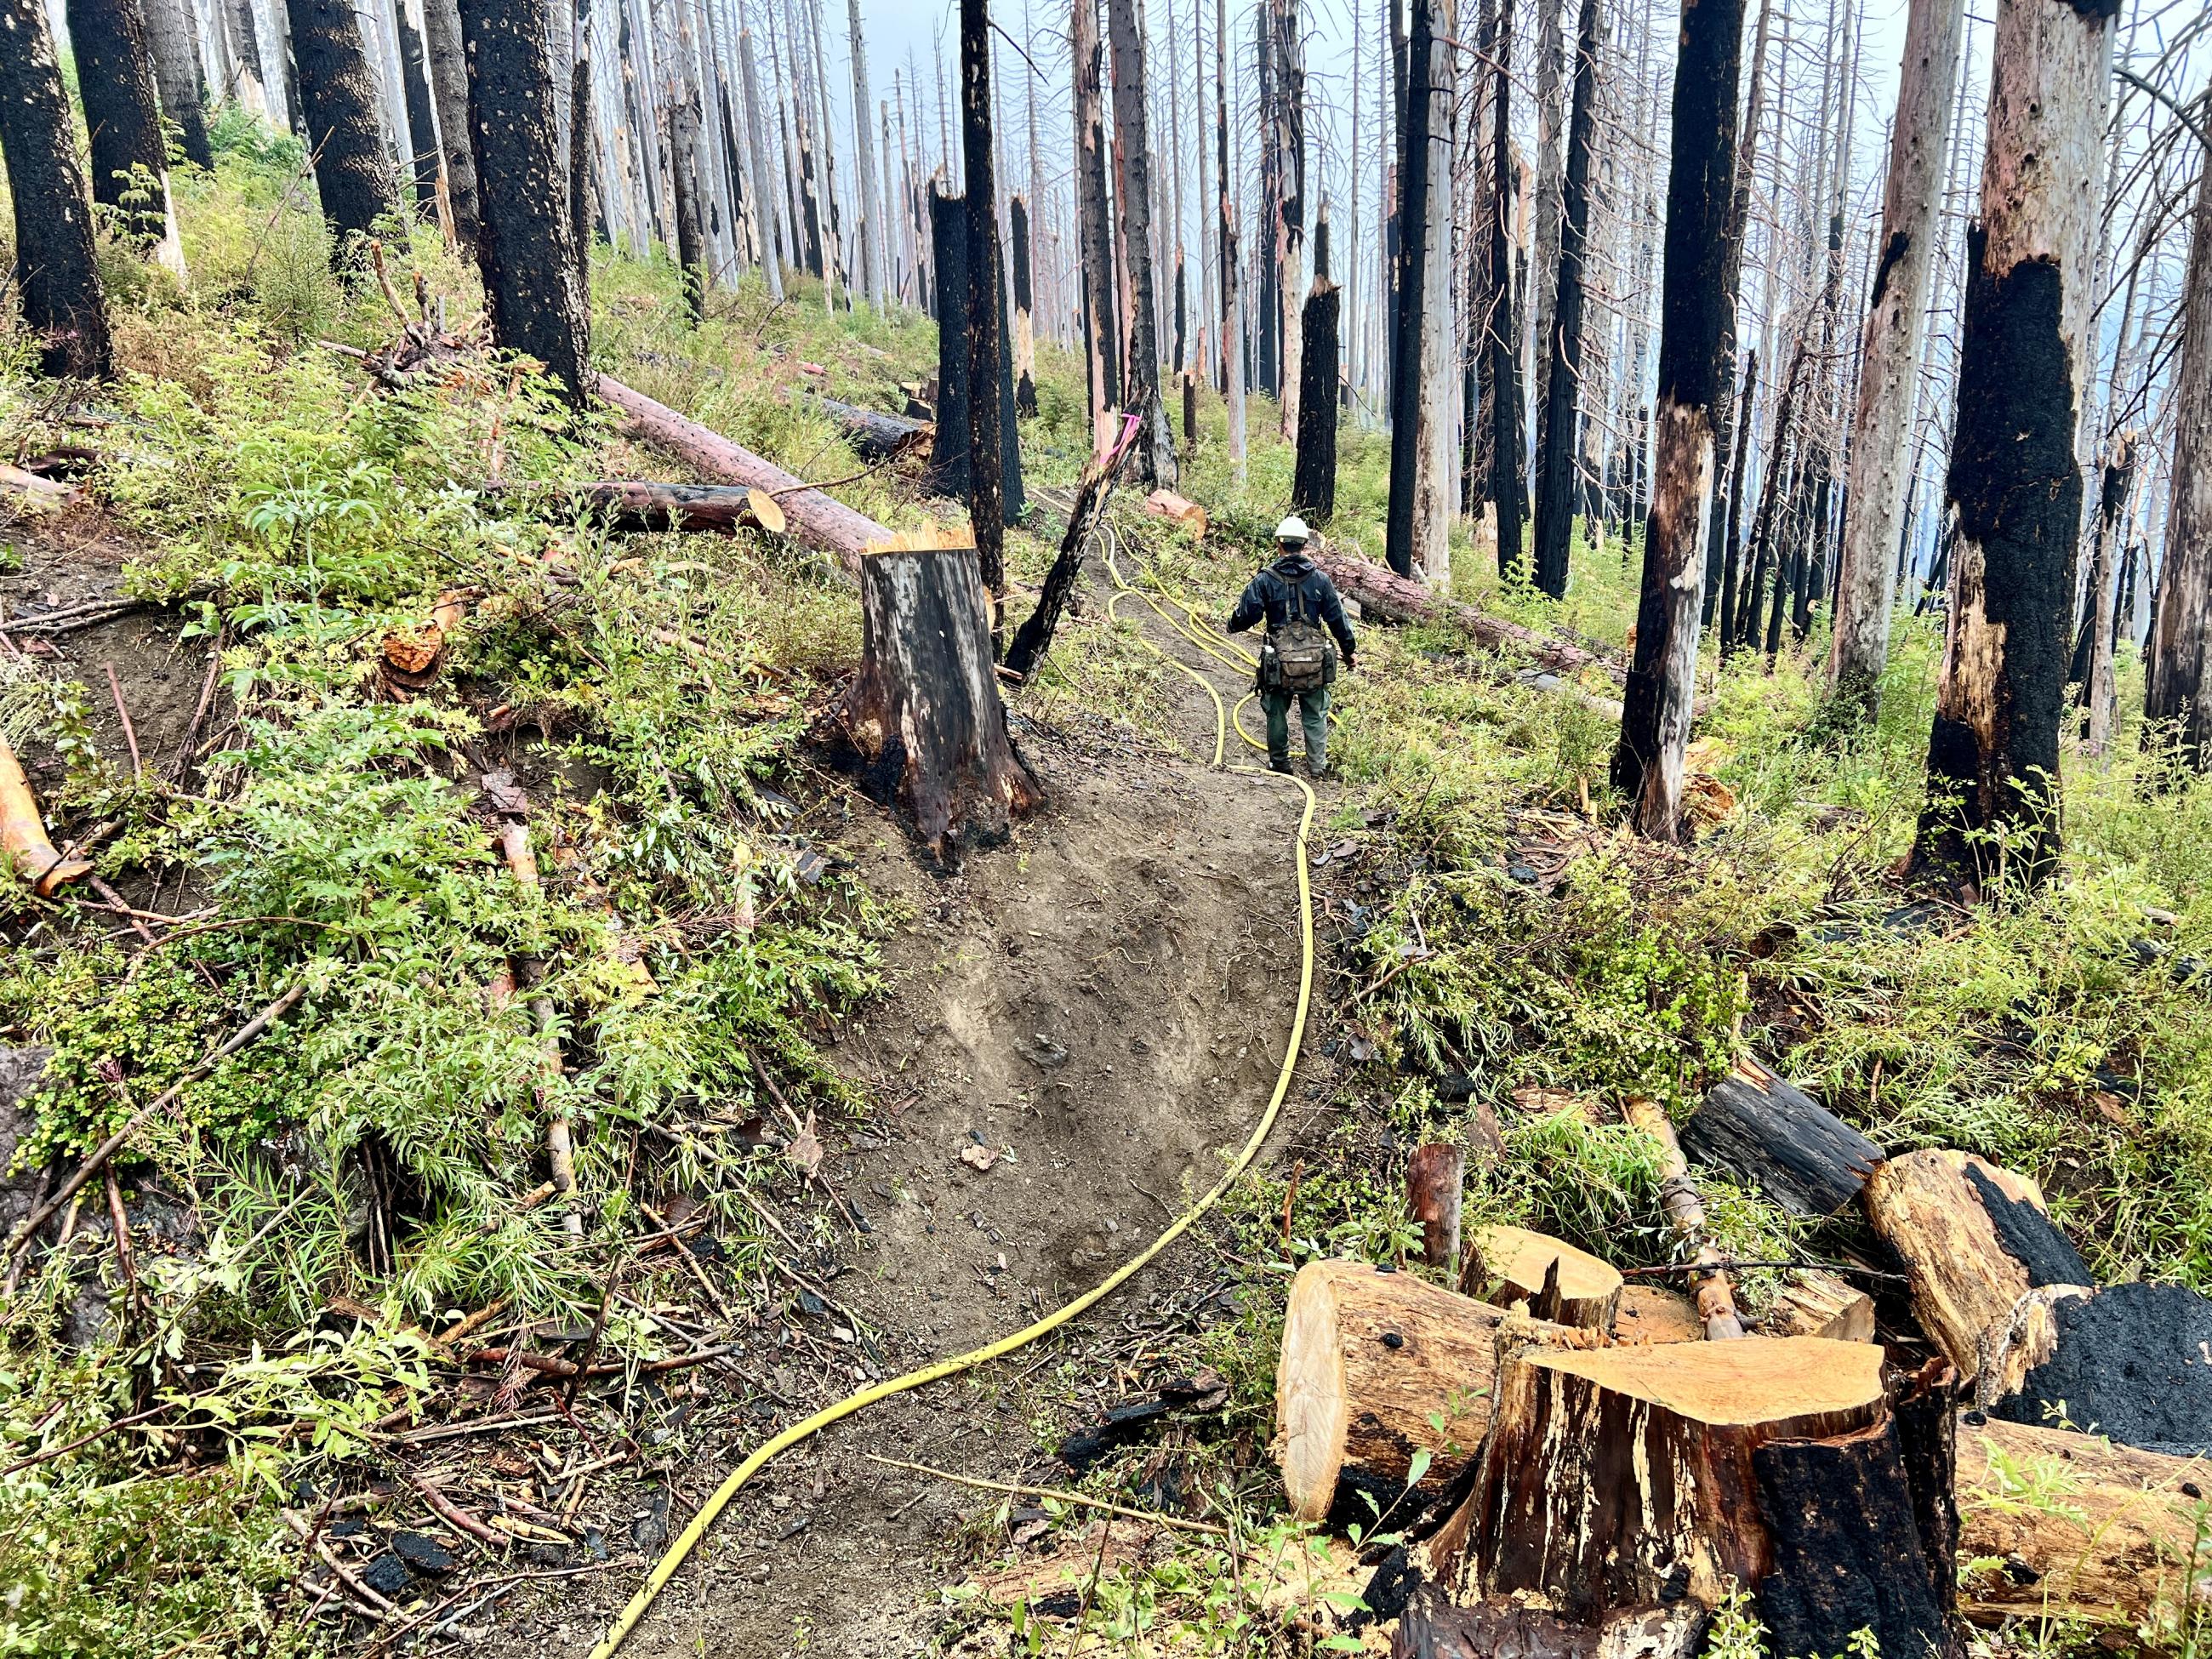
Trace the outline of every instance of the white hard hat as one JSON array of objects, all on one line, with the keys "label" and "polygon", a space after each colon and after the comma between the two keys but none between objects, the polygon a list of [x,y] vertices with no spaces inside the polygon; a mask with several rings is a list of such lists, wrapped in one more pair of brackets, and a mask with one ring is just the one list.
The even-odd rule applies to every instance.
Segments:
[{"label": "white hard hat", "polygon": [[1279,544],[1302,544],[1310,539],[1311,532],[1300,516],[1293,514],[1281,520],[1274,533],[1274,539]]}]

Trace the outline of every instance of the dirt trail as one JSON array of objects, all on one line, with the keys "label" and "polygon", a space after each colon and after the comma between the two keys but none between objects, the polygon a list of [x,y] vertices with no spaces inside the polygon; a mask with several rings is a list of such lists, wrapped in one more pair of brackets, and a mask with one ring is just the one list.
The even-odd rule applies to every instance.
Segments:
[{"label": "dirt trail", "polygon": [[[890,948],[894,988],[838,1040],[839,1065],[884,1105],[886,1130],[833,1147],[826,1169],[873,1229],[837,1288],[882,1332],[880,1362],[855,1369],[852,1385],[999,1337],[1069,1299],[1145,1247],[1189,1198],[1210,1187],[1264,1109],[1289,1032],[1298,964],[1292,848],[1299,799],[1287,783],[1176,761],[1103,732],[1086,739],[1023,738],[1053,795],[1049,811],[950,879],[927,873],[888,817],[857,817],[842,848],[874,891],[911,905],[915,918]],[[1186,1264],[1173,1252],[1071,1330],[969,1376],[882,1403],[771,1465],[732,1508],[631,1639],[626,1653],[898,1659],[921,1651],[937,1625],[941,1588],[960,1581],[951,1522],[989,1496],[866,1462],[867,1452],[1001,1480],[1042,1474],[1030,1377],[1067,1365],[1084,1379],[1109,1373],[1116,1342],[1176,1297]],[[608,1572],[500,1629],[499,1650],[583,1652],[638,1581],[635,1572]],[[696,1504],[760,1435],[698,1466],[684,1492]],[[1212,703],[1185,679],[1192,748],[1212,749]],[[787,1395],[806,1393],[806,1377],[781,1370],[768,1380]],[[959,1156],[980,1146],[1001,1154],[987,1172]],[[1204,661],[1155,625],[1152,635],[1187,660]]]}]

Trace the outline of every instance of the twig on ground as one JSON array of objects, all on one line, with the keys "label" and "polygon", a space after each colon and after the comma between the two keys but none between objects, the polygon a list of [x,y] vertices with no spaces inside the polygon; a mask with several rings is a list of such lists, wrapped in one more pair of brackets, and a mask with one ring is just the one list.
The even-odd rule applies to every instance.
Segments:
[{"label": "twig on ground", "polygon": [[432,1511],[459,1530],[488,1544],[504,1548],[513,1542],[512,1538],[499,1533],[473,1515],[453,1504],[439,1488],[420,1477],[410,1477],[411,1482]]},{"label": "twig on ground", "polygon": [[144,769],[132,720],[112,661],[104,664],[106,675],[131,757],[134,778],[143,772]]}]

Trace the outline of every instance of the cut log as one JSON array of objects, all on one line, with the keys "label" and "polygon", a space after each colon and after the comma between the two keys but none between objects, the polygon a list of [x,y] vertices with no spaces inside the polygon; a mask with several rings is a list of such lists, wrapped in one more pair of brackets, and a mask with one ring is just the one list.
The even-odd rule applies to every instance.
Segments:
[{"label": "cut log", "polygon": [[2212,1490],[2212,1464],[2112,1446],[2095,1437],[2057,1429],[1969,1419],[1959,1430],[1958,1484],[1963,1558],[2000,1564],[1972,1572],[1961,1589],[1962,1607],[1972,1619],[1992,1623],[2008,1617],[2046,1618],[2143,1629],[2157,1642],[2177,1632],[2186,1609],[2212,1595],[2212,1570],[2198,1534],[2205,1495]]},{"label": "cut log", "polygon": [[[1528,1300],[1533,1314],[1575,1328],[1607,1330],[1624,1284],[1620,1273],[1603,1261],[1555,1238],[1516,1227],[1494,1225],[1477,1229],[1469,1242],[1479,1253],[1492,1284],[1487,1298],[1502,1305]],[[1557,1291],[1557,1310],[1537,1305],[1548,1289]]]},{"label": "cut log", "polygon": [[862,665],[843,712],[846,732],[866,763],[866,779],[883,799],[894,799],[910,817],[923,843],[939,863],[951,862],[963,847],[994,844],[1007,838],[1012,819],[1042,804],[1044,791],[1012,749],[994,670],[987,598],[973,544],[944,545],[926,535],[886,538],[870,546],[860,568],[864,629]]},{"label": "cut log", "polygon": [[[1756,1453],[1775,1442],[1839,1441],[1890,1433],[1878,1347],[1808,1338],[1613,1348],[1590,1353],[1528,1348],[1505,1364],[1498,1377],[1491,1432],[1468,1499],[1433,1543],[1438,1580],[1459,1601],[1526,1592],[1547,1595],[1554,1612],[1586,1622],[1617,1607],[1691,1598],[1712,1607],[1734,1583],[1759,1586],[1802,1518],[1762,1505]],[[1878,1445],[1863,1449],[1870,1468],[1893,1482],[1909,1527],[1911,1511],[1891,1438],[1885,1465]],[[1841,1652],[1852,1626],[1822,1644],[1790,1651]]]},{"label": "cut log", "polygon": [[1671,1122],[1662,1109],[1645,1097],[1630,1097],[1623,1103],[1624,1119],[1657,1142],[1662,1154],[1660,1199],[1671,1227],[1690,1252],[1698,1270],[1692,1273],[1691,1286],[1711,1340],[1733,1340],[1745,1335],[1728,1275],[1719,1265],[1721,1254],[1705,1240],[1706,1218],[1703,1202],[1688,1175],[1686,1161]]},{"label": "cut log", "polygon": [[835,556],[848,570],[857,573],[861,554],[872,544],[885,540],[891,534],[884,526],[806,484],[790,473],[685,416],[603,374],[597,380],[599,396],[637,421],[641,436],[720,483],[757,488],[775,494],[795,536],[806,544]]},{"label": "cut log", "polygon": [[1705,1607],[1689,1601],[1618,1611],[1593,1624],[1577,1623],[1537,1609],[1503,1603],[1482,1602],[1465,1607],[1452,1605],[1431,1585],[1415,1590],[1392,1638],[1391,1659],[1688,1659],[1698,1651],[1708,1615]]},{"label": "cut log", "polygon": [[37,895],[50,897],[57,888],[90,874],[94,867],[89,860],[64,856],[52,845],[25,774],[5,736],[0,736],[0,848],[18,874],[33,881]]},{"label": "cut log", "polygon": [[1882,1160],[1882,1149],[1760,1063],[1747,1057],[1708,1092],[1698,1111],[1681,1127],[1680,1143],[1689,1158],[1740,1176],[1793,1214],[1826,1218],[1855,1201],[1872,1170]]},{"label": "cut log", "polygon": [[1465,629],[1484,649],[1525,656],[1532,664],[1556,675],[1572,677],[1593,670],[1607,675],[1616,685],[1625,682],[1625,667],[1582,647],[1549,636],[1470,605],[1440,599],[1419,583],[1352,553],[1334,550],[1317,537],[1308,544],[1306,553],[1345,596],[1356,599],[1367,615],[1395,623],[1454,622]]},{"label": "cut log", "polygon": [[763,486],[702,485],[623,480],[592,482],[569,486],[557,496],[570,510],[583,509],[617,532],[701,532],[730,534],[742,528],[782,535],[789,527],[788,519],[776,496]]},{"label": "cut log", "polygon": [[1210,521],[1204,507],[1172,490],[1159,488],[1152,492],[1143,502],[1144,509],[1150,515],[1165,520],[1182,528],[1195,541],[1202,541],[1206,535]]},{"label": "cut log", "polygon": [[1871,1342],[1875,1339],[1875,1313],[1872,1297],[1839,1276],[1818,1268],[1793,1271],[1761,1328],[1766,1334],[1823,1337],[1843,1341]]},{"label": "cut log", "polygon": [[823,396],[812,400],[840,429],[848,444],[862,461],[872,464],[895,459],[908,451],[930,445],[934,436],[933,423],[872,410]]},{"label": "cut log", "polygon": [[2212,1301],[2179,1285],[2128,1283],[2094,1291],[2070,1285],[2039,1288],[2025,1297],[2002,1340],[1993,1345],[1978,1395],[1992,1414],[2016,1423],[2039,1425],[2063,1419],[2124,1446],[2191,1458],[2212,1453]]},{"label": "cut log", "polygon": [[[2023,1297],[2043,1283],[2090,1281],[2087,1269],[2044,1215],[2040,1192],[2032,1181],[1964,1152],[1931,1148],[1888,1160],[1875,1170],[1863,1192],[1864,1205],[1873,1225],[1903,1261],[1909,1279],[1914,1312],[1926,1334],[1969,1382],[1980,1376],[1989,1345],[2001,1340]],[[2081,1273],[2079,1281],[2052,1281],[2042,1276],[2052,1271]]]},{"label": "cut log", "polygon": [[[1341,1498],[1358,1506],[1354,1518],[1372,1522],[1358,1493],[1407,1519],[1402,1498],[1416,1454],[1428,1453],[1428,1467],[1411,1491],[1416,1504],[1438,1496],[1466,1469],[1488,1428],[1500,1333],[1512,1323],[1503,1310],[1450,1292],[1412,1275],[1341,1261],[1309,1262],[1292,1282],[1278,1368],[1275,1452],[1293,1513],[1306,1521],[1326,1517]],[[1544,1344],[1588,1342],[1586,1334],[1522,1321],[1516,1328]]]},{"label": "cut log", "polygon": [[1408,1158],[1406,1185],[1408,1215],[1422,1226],[1424,1261],[1431,1267],[1455,1267],[1460,1259],[1462,1200],[1466,1155],[1464,1147],[1444,1143],[1426,1143],[1416,1148]]}]

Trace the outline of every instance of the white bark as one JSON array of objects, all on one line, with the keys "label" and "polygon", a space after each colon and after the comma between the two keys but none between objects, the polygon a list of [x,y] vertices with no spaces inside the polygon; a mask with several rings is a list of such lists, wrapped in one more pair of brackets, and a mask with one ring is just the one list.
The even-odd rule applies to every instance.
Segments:
[{"label": "white bark", "polygon": [[1457,118],[1453,42],[1458,38],[1455,0],[1416,0],[1433,6],[1437,24],[1429,74],[1431,94],[1425,242],[1423,246],[1425,309],[1419,352],[1420,414],[1413,501],[1413,559],[1415,569],[1438,592],[1449,592],[1452,580],[1449,532],[1457,501],[1452,477],[1457,457],[1455,412],[1459,400],[1457,349],[1460,335],[1455,317],[1453,161]]}]

